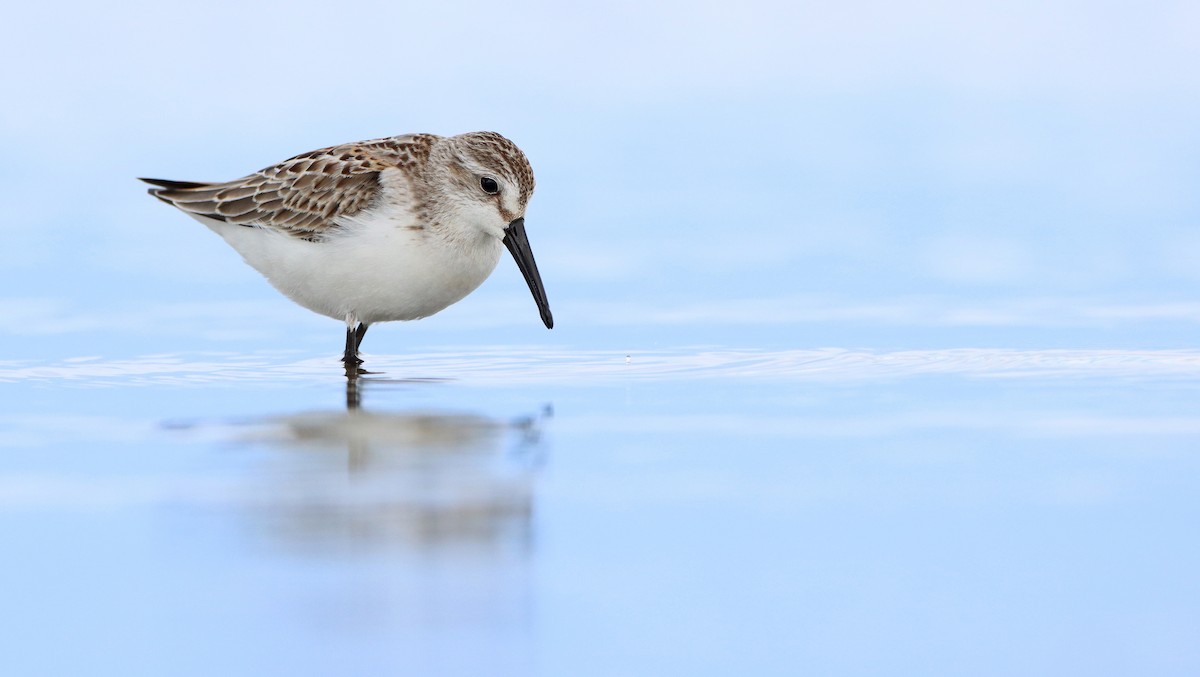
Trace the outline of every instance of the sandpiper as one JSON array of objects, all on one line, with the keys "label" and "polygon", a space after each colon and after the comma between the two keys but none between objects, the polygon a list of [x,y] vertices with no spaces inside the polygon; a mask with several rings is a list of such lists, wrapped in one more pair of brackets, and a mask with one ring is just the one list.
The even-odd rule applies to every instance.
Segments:
[{"label": "sandpiper", "polygon": [[530,288],[546,328],[552,328],[553,320],[539,273],[525,233],[524,214],[535,185],[532,170],[523,152],[513,142],[494,132],[474,132],[451,137],[411,134],[345,144],[304,153],[234,181],[218,183],[141,179],[155,186],[149,193],[185,212],[221,236],[280,292],[307,309],[347,323],[344,359],[348,370],[362,363],[357,352],[367,328],[375,322],[423,319],[455,303],[477,288],[495,268],[503,245],[510,251]]}]

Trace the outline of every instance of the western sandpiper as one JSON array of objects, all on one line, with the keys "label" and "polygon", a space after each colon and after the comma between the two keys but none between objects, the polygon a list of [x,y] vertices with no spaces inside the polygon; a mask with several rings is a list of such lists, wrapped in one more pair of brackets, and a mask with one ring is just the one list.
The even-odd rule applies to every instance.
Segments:
[{"label": "western sandpiper", "polygon": [[377,322],[420,319],[432,315],[465,297],[485,280],[497,264],[503,243],[512,254],[532,293],[546,328],[554,326],[543,285],[525,233],[524,214],[535,184],[532,170],[523,152],[507,138],[493,132],[474,132],[451,137],[415,134],[344,144],[301,154],[243,178],[218,184],[149,179],[151,194],[187,213],[221,236],[278,290],[302,307],[347,323],[344,357],[348,369],[362,363],[357,352],[368,326]]}]

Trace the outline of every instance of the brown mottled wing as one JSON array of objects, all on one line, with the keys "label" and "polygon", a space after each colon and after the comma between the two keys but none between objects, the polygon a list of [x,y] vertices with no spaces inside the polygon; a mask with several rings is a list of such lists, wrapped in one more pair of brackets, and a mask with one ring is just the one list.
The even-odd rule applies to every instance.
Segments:
[{"label": "brown mottled wing", "polygon": [[157,186],[148,192],[188,213],[241,225],[274,229],[303,239],[318,240],[337,229],[339,217],[354,215],[372,204],[380,190],[379,175],[382,170],[411,160],[413,137],[393,137],[384,139],[341,145],[305,153],[245,177],[225,183],[196,183],[149,179],[142,180]]}]

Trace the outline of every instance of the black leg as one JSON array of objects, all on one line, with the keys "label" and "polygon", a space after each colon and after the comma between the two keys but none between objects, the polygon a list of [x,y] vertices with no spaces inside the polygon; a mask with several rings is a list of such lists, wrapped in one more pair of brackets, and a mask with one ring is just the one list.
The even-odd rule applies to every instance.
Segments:
[{"label": "black leg", "polygon": [[[368,328],[368,324],[360,323],[353,328],[347,327],[346,343],[342,360],[345,366],[347,378],[354,380],[360,375],[367,373],[359,367],[364,362],[358,355],[358,349]],[[353,385],[356,390],[358,384],[354,383]]]},{"label": "black leg", "polygon": [[347,328],[346,342],[344,353],[342,360],[347,366],[361,364],[362,360],[358,358],[357,351],[362,335],[365,331],[362,324],[355,328]]},{"label": "black leg", "polygon": [[361,344],[363,338],[369,326],[368,324],[362,323],[358,325],[358,326],[355,332],[355,351],[356,353]]}]

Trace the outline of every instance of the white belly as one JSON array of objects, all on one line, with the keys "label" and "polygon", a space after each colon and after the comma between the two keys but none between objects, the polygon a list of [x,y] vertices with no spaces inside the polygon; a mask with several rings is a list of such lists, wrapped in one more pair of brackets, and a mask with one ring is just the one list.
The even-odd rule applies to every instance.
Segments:
[{"label": "white belly", "polygon": [[471,242],[449,242],[425,230],[413,230],[397,226],[395,222],[362,223],[351,232],[323,242],[311,242],[265,229],[235,225],[199,217],[204,224],[219,234],[277,289],[293,301],[317,313],[348,322],[360,321],[367,324],[384,321],[411,320],[430,316],[467,296],[491,274],[499,259],[503,243],[485,234]]}]

